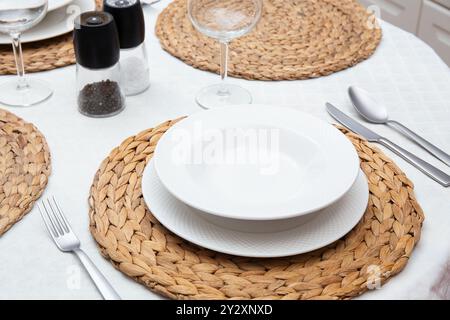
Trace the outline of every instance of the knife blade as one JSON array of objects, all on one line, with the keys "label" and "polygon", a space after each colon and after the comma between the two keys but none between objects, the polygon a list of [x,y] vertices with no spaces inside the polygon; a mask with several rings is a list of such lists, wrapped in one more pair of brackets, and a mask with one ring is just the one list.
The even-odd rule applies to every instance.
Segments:
[{"label": "knife blade", "polygon": [[383,138],[378,134],[367,128],[361,124],[354,120],[338,109],[330,103],[326,103],[327,110],[330,115],[336,120],[343,125],[348,129],[362,136],[369,141],[374,142],[378,141]]}]

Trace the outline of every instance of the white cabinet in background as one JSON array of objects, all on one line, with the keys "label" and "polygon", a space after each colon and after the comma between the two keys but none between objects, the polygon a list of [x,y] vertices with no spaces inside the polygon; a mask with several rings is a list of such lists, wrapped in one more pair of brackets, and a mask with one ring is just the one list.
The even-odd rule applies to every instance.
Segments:
[{"label": "white cabinet in background", "polygon": [[422,3],[422,0],[358,0],[366,7],[370,7],[368,6],[375,5],[381,9],[381,19],[389,22],[403,29],[415,34],[417,30]]},{"label": "white cabinet in background", "polygon": [[432,0],[435,2],[440,4],[448,9],[450,9],[450,0]]},{"label": "white cabinet in background", "polygon": [[430,45],[443,59],[450,67],[450,10],[443,7],[428,0],[424,0],[419,28],[418,36]]},{"label": "white cabinet in background", "polygon": [[376,6],[380,14],[382,19],[416,35],[429,44],[442,58],[450,67],[450,0],[358,0],[364,7]]}]

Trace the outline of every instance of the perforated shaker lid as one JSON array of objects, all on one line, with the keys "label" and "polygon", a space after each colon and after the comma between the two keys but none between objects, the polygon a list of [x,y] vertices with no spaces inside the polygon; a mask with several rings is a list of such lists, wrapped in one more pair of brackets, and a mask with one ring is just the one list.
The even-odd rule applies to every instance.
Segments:
[{"label": "perforated shaker lid", "polygon": [[133,48],[141,44],[145,39],[145,25],[144,16],[141,4],[139,0],[104,0],[103,5],[103,10],[109,13],[114,17],[118,30],[120,42],[120,47],[123,49]]},{"label": "perforated shaker lid", "polygon": [[74,28],[74,46],[77,63],[85,67],[95,69],[107,68],[113,66],[119,61],[120,55],[120,47],[118,34],[116,25],[113,18],[109,13],[92,11],[83,13],[75,19]]}]

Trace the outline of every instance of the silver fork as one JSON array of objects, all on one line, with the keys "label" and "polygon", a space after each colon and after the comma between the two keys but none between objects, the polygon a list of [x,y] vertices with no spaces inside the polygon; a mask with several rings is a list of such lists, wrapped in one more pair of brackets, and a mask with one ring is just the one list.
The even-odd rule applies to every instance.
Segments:
[{"label": "silver fork", "polygon": [[75,253],[91,277],[104,299],[109,300],[120,300],[121,298],[96,266],[80,247],[80,241],[73,231],[63,212],[57,202],[54,196],[41,202],[38,206],[40,213],[48,231],[57,247],[63,252],[71,252]]}]

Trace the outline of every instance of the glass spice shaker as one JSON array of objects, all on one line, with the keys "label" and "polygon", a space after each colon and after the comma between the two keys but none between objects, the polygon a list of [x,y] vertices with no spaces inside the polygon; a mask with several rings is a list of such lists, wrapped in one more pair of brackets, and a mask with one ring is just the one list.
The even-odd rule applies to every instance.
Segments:
[{"label": "glass spice shaker", "polygon": [[78,109],[81,114],[91,117],[107,117],[115,115],[121,112],[125,106],[125,100],[123,90],[121,86],[121,76],[119,63],[120,57],[120,48],[117,28],[113,18],[110,14],[103,12],[96,12],[92,11],[83,13],[75,19],[74,38],[74,46],[77,64],[77,77]]},{"label": "glass spice shaker", "polygon": [[114,18],[118,29],[121,52],[121,59],[120,59],[122,78],[124,86],[124,91],[127,96],[136,95],[145,91],[150,86],[148,60],[145,44],[145,25],[144,16],[141,4],[139,0],[104,0],[103,5],[103,10],[111,14]]}]

